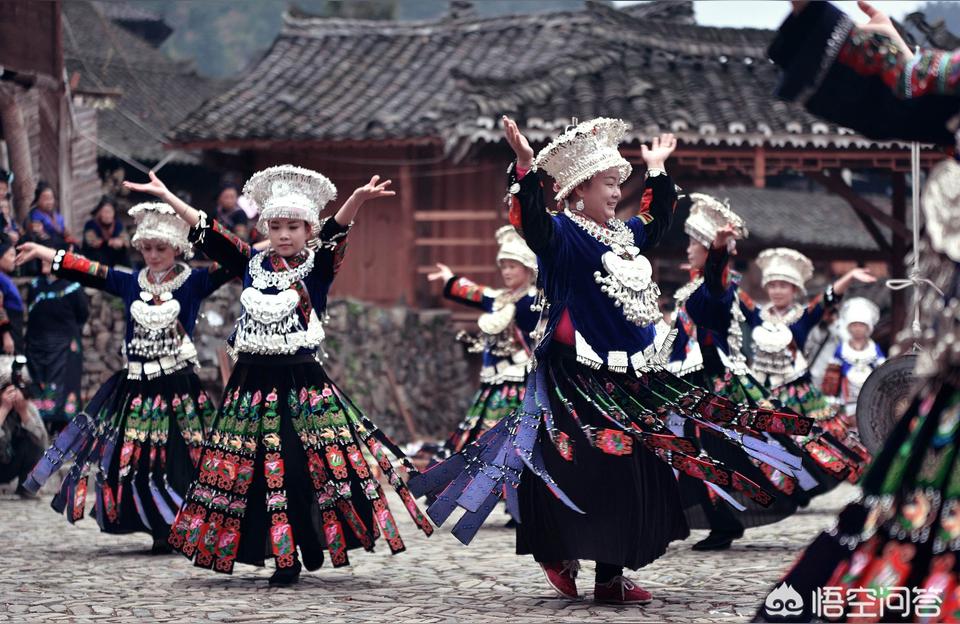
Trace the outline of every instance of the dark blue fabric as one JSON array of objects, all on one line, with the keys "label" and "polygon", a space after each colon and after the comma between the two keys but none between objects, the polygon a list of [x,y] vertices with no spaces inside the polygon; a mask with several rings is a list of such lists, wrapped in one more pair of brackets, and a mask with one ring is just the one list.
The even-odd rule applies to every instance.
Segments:
[{"label": "dark blue fabric", "polygon": [[[783,71],[776,93],[780,98],[801,101],[810,113],[839,125],[853,129],[871,138],[912,140],[952,146],[955,140],[946,123],[960,110],[960,99],[954,94],[929,93],[908,99],[891,88],[880,75],[863,75],[854,68],[835,60],[823,71],[828,42],[833,32],[850,20],[830,2],[809,2],[799,15],[791,16],[783,23],[768,51],[770,57]],[[844,43],[849,44],[849,32]],[[937,75],[929,78],[937,81]]]},{"label": "dark blue fabric", "polygon": [[[178,319],[184,330],[188,335],[192,336],[201,305],[206,297],[226,282],[229,278],[219,273],[215,275],[207,268],[193,268],[190,276],[182,286],[171,294],[181,304]],[[133,323],[130,313],[130,306],[139,299],[141,291],[137,274],[117,269],[110,269],[104,284],[103,290],[122,299],[125,305],[126,319],[125,341],[129,343],[133,336]],[[131,356],[131,361],[138,359]]]},{"label": "dark blue fabric", "polygon": [[[605,362],[609,351],[625,351],[630,355],[642,351],[654,341],[655,331],[653,324],[642,327],[626,320],[621,309],[601,290],[594,277],[595,272],[607,273],[602,267],[601,256],[610,250],[563,214],[551,215],[545,212],[542,184],[538,172],[530,171],[522,178],[517,198],[521,206],[523,236],[532,250],[537,254],[541,280],[550,309],[546,334],[538,349],[538,354],[543,354],[564,310],[568,311],[574,327]],[[646,187],[654,192],[651,207],[653,222],[646,224],[637,216],[625,222],[633,233],[635,245],[644,251],[655,245],[670,225],[675,197],[675,189],[669,177],[665,175],[647,179]],[[515,179],[511,171],[511,182]]]},{"label": "dark blue fabric", "polygon": [[43,224],[44,230],[49,237],[62,237],[65,229],[65,223],[62,214],[55,214],[52,218],[39,208],[33,208],[28,215],[31,222],[39,222]]},{"label": "dark blue fabric", "polygon": [[[843,377],[846,377],[852,367],[851,363],[843,358],[843,341],[836,348],[834,354],[835,359],[840,362],[841,373]],[[885,358],[885,355],[881,348],[878,344],[874,343],[875,352],[877,359]],[[871,368],[876,368],[876,363],[871,364]]]},{"label": "dark blue fabric", "polygon": [[[822,297],[813,305],[807,305],[801,317],[789,326],[796,348],[801,352],[804,348],[809,334],[822,318],[825,309]],[[760,308],[756,306],[750,309],[741,299],[740,306],[746,317],[747,324],[751,327],[756,327],[762,324],[760,316]]]},{"label": "dark blue fabric", "polygon": [[10,277],[4,273],[0,272],[0,291],[3,297],[3,307],[8,310],[22,313],[24,309],[24,303],[20,293],[16,286]]}]

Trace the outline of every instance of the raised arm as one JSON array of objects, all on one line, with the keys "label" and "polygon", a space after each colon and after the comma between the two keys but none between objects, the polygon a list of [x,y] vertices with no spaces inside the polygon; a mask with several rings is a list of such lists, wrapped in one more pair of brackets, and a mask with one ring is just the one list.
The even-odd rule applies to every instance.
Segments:
[{"label": "raised arm", "polygon": [[192,227],[197,226],[203,217],[202,213],[189,205],[169,190],[153,171],[148,172],[150,181],[146,183],[135,183],[127,181],[123,182],[124,187],[133,191],[149,194],[166,203],[172,207],[180,218]]},{"label": "raised arm", "polygon": [[374,175],[367,184],[356,188],[333,217],[340,226],[349,227],[353,222],[361,207],[368,201],[395,196],[396,192],[389,189],[392,181],[388,179],[380,183],[379,175]]},{"label": "raised arm", "polygon": [[686,314],[699,326],[723,333],[729,328],[731,321],[731,309],[737,296],[737,289],[729,278],[728,264],[729,254],[724,240],[718,248],[716,241],[709,251],[704,268],[704,283],[690,295],[686,303]]},{"label": "raised arm", "polygon": [[665,167],[666,161],[676,148],[677,142],[673,134],[667,133],[653,139],[649,148],[646,144],[641,145],[641,154],[647,168],[640,210],[638,215],[628,220],[627,224],[633,232],[638,246],[642,249],[648,249],[656,246],[671,227],[677,200],[676,188],[671,178],[667,175]]},{"label": "raised arm", "polygon": [[222,268],[234,276],[243,276],[253,252],[247,243],[241,240],[215,220],[208,223],[205,214],[192,207],[170,191],[162,181],[152,172],[149,172],[150,182],[144,184],[125,181],[123,186],[131,190],[152,195],[171,206],[180,218],[191,226],[190,240],[206,254],[220,264]]},{"label": "raised arm", "polygon": [[469,307],[480,309],[488,312],[492,310],[494,298],[489,295],[490,289],[484,286],[477,284],[465,277],[455,275],[447,265],[438,262],[436,271],[427,275],[429,281],[442,281],[444,285],[443,294],[445,298]]},{"label": "raised arm", "polygon": [[20,245],[17,249],[16,264],[19,266],[37,259],[51,264],[53,273],[62,278],[79,283],[84,286],[101,290],[117,296],[122,296],[124,286],[129,280],[136,279],[132,274],[116,270],[106,265],[92,261],[81,255],[62,250],[58,251],[36,243],[28,242]]},{"label": "raised arm", "polygon": [[511,223],[525,240],[530,249],[538,255],[546,255],[554,243],[554,220],[547,211],[542,182],[538,171],[533,170],[534,153],[527,140],[521,133],[515,121],[504,115],[502,119],[506,139],[516,156],[516,161],[508,168],[509,218]]},{"label": "raised arm", "polygon": [[847,289],[855,281],[863,283],[872,283],[876,281],[876,277],[872,275],[868,269],[857,267],[849,271],[827,287],[825,291],[815,296],[809,303],[801,320],[803,324],[811,328],[820,322],[826,310],[834,308],[838,305]]},{"label": "raised arm", "polygon": [[396,192],[389,189],[392,181],[388,179],[381,182],[379,175],[374,175],[367,184],[356,188],[332,218],[324,219],[313,243],[316,249],[316,255],[313,274],[322,281],[332,282],[343,261],[347,245],[347,236],[361,207],[373,200],[395,196]]}]

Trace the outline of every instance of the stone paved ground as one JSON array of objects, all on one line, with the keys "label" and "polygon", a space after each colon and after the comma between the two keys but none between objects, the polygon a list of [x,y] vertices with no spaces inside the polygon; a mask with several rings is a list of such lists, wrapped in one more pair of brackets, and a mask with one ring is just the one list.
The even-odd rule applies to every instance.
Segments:
[{"label": "stone paved ground", "polygon": [[[266,581],[272,570],[238,566],[232,578],[198,569],[181,556],[149,557],[147,536],[111,536],[99,533],[92,518],[72,527],[50,510],[46,501],[23,501],[7,495],[0,499],[0,622],[325,622],[377,621],[386,624],[402,622],[586,622],[748,622],[762,594],[810,539],[832,523],[832,516],[856,493],[849,485],[815,501],[811,508],[776,525],[754,529],[728,552],[694,554],[688,546],[705,533],[696,531],[690,541],[675,544],[663,558],[632,576],[655,594],[654,603],[642,608],[610,608],[587,600],[571,603],[556,598],[548,591],[532,558],[514,556],[513,531],[501,528],[484,528],[468,549],[442,529],[429,540],[415,530],[397,500],[394,508],[409,550],[394,557],[384,552],[352,554],[353,567],[305,574],[297,587],[269,589]],[[581,590],[591,590],[592,569],[584,569]],[[504,520],[493,517],[490,527],[499,527]]]}]

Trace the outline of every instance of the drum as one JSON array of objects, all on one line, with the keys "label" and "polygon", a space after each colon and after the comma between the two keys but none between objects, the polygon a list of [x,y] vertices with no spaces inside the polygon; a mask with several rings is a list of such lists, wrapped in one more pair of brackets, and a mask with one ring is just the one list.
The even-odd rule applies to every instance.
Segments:
[{"label": "drum", "polygon": [[878,453],[883,446],[888,436],[908,407],[918,385],[914,370],[918,356],[914,353],[907,353],[889,359],[870,374],[865,381],[857,400],[856,417],[860,440],[872,454]]}]

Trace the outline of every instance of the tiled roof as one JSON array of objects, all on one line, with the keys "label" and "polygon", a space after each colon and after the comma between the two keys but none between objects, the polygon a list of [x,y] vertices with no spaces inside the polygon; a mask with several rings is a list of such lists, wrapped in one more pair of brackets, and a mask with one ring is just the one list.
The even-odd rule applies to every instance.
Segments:
[{"label": "tiled roof", "polygon": [[114,23],[104,14],[98,3],[80,0],[62,3],[64,54],[68,74],[80,73],[79,91],[96,93],[119,93],[118,97],[109,98],[111,104],[98,110],[98,137],[113,148],[142,160],[160,160],[164,155],[163,141],[168,130],[218,90],[218,82],[197,75],[190,64],[174,61],[148,43]]},{"label": "tiled roof", "polygon": [[[839,196],[820,190],[815,191],[769,188],[760,189],[747,186],[734,187],[712,186],[685,190],[706,193],[722,200],[729,200],[731,208],[745,220],[749,233],[747,245],[760,248],[781,245],[813,248],[878,251],[878,246],[848,203]],[[878,195],[863,195],[875,205],[889,214],[890,200]],[[686,212],[678,213],[678,218],[686,218]],[[880,231],[887,232],[883,226]]]},{"label": "tiled roof", "polygon": [[583,10],[488,18],[465,17],[416,22],[392,22],[320,18],[287,14],[283,31],[258,65],[229,90],[203,104],[171,133],[175,144],[263,140],[294,141],[441,140],[451,152],[479,141],[501,139],[495,120],[504,113],[516,115],[533,140],[544,140],[556,134],[572,117],[619,116],[632,123],[636,138],[646,138],[654,131],[674,131],[686,142],[735,145],[870,146],[876,143],[817,120],[797,106],[776,100],[771,94],[777,79],[776,68],[765,59],[772,31],[708,27],[693,25],[691,2],[660,1],[620,10],[590,1]]}]

